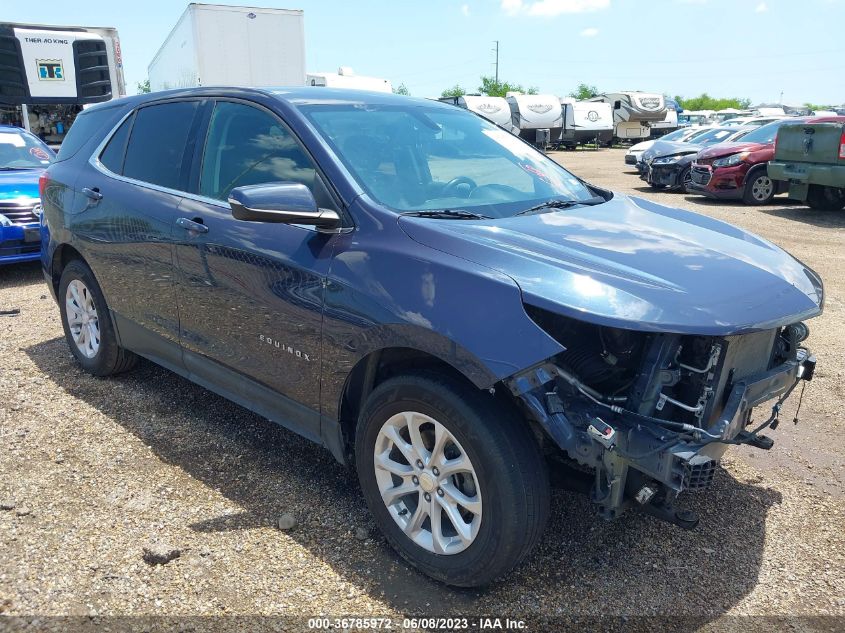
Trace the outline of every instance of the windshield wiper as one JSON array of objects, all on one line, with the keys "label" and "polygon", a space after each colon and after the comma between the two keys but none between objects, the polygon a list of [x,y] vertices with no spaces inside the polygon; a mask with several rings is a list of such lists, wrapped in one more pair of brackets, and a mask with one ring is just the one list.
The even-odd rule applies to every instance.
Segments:
[{"label": "windshield wiper", "polygon": [[579,205],[592,206],[603,203],[607,200],[599,196],[594,196],[585,200],[566,200],[552,199],[516,213],[514,216],[527,215],[552,208],[561,209]]},{"label": "windshield wiper", "polygon": [[464,210],[450,209],[440,209],[438,210],[425,210],[402,213],[403,216],[420,217],[447,219],[492,219],[492,217]]}]

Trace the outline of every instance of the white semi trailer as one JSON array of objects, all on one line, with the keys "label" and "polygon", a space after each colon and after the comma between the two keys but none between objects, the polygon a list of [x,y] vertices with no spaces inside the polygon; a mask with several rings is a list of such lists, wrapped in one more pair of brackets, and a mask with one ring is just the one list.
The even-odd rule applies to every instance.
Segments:
[{"label": "white semi trailer", "polygon": [[569,97],[559,99],[564,110],[563,127],[559,141],[560,145],[567,148],[574,148],[585,143],[594,142],[601,144],[606,144],[611,141],[614,131],[613,113],[610,104],[601,102],[579,101]]},{"label": "white semi trailer", "polygon": [[514,133],[543,150],[547,145],[556,143],[560,136],[563,126],[563,108],[558,97],[548,94],[531,95],[519,93],[508,93],[506,99],[510,108]]},{"label": "white semi trailer", "polygon": [[148,66],[151,91],[178,88],[216,85],[265,87],[270,86],[300,86],[305,84],[305,44],[303,11],[190,3]]},{"label": "white semi trailer", "polygon": [[124,96],[126,92],[120,43],[117,30],[110,27],[98,27],[11,23],[0,23],[0,123],[16,124],[36,134],[51,144],[60,144],[79,111],[87,104],[97,103]]},{"label": "white semi trailer", "polygon": [[634,91],[614,93],[605,93],[594,97],[589,101],[609,103],[614,113],[614,138],[621,140],[638,139],[644,139],[649,137],[651,133],[651,124],[661,121],[665,118],[666,108],[663,95]]}]

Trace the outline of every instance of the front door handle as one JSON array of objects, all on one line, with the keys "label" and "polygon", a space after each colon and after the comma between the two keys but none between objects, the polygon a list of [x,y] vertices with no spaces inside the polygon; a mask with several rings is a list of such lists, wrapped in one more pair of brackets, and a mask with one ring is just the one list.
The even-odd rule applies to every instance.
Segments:
[{"label": "front door handle", "polygon": [[91,188],[86,187],[82,189],[82,193],[86,196],[95,201],[99,201],[103,198],[103,194],[99,190],[97,187]]},{"label": "front door handle", "polygon": [[198,233],[207,233],[209,229],[203,222],[201,218],[194,218],[192,219],[181,217],[176,220],[176,225],[186,230]]}]

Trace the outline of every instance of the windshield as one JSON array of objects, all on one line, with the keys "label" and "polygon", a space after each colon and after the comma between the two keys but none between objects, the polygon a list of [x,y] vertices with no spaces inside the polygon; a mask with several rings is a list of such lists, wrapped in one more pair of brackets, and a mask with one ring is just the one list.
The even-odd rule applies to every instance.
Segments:
[{"label": "windshield", "polygon": [[714,128],[707,131],[694,139],[694,143],[700,145],[707,145],[714,144],[726,141],[729,137],[735,133],[735,130],[723,128]]},{"label": "windshield", "polygon": [[22,130],[6,129],[0,129],[0,170],[30,169],[43,168],[50,164],[54,158],[54,152],[38,138],[31,134]]},{"label": "windshield", "polygon": [[761,126],[746,135],[742,138],[743,142],[747,142],[765,144],[770,144],[774,143],[776,138],[779,127],[787,123],[792,123],[801,122],[802,119],[785,119],[777,120]]},{"label": "windshield", "polygon": [[673,141],[676,140],[680,140],[689,135],[689,130],[682,128],[665,135],[660,139],[665,140]]},{"label": "windshield", "polygon": [[446,106],[409,103],[398,105],[329,104],[301,106],[303,112],[332,147],[340,159],[362,187],[377,202],[401,212],[416,212],[445,209],[460,209],[495,218],[511,216],[532,206],[552,199],[593,201],[595,194],[577,178],[540,152],[505,130],[465,110]]}]

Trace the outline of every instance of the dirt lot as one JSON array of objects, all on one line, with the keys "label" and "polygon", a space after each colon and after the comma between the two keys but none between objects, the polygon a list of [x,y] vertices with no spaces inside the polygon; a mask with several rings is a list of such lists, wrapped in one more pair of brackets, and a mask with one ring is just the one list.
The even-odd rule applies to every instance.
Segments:
[{"label": "dirt lot", "polygon": [[[561,490],[554,493],[551,522],[540,546],[524,566],[486,591],[454,591],[413,572],[393,554],[370,522],[352,472],[336,464],[326,451],[148,362],[118,379],[98,380],[79,370],[64,342],[56,308],[35,265],[0,268],[0,309],[21,308],[20,316],[0,316],[0,613],[10,616],[76,615],[75,625],[99,621],[98,616],[259,614],[301,617],[271,621],[276,628],[306,629],[302,616],[389,616],[400,624],[402,615],[484,615],[515,618],[615,616],[623,623],[635,615],[690,616],[706,628],[769,629],[773,622],[733,615],[835,615],[841,618],[801,621],[813,631],[845,626],[845,453],[842,410],[845,397],[845,214],[817,213],[782,200],[763,208],[709,202],[693,196],[651,191],[623,166],[623,149],[556,153],[561,163],[599,185],[697,211],[750,229],[786,248],[821,274],[827,287],[826,314],[812,322],[811,346],[820,360],[815,379],[806,392],[799,426],[791,424],[797,397],[787,403],[772,452],[733,450],[709,493],[687,500],[703,519],[693,533],[630,513],[612,524],[593,517],[587,499]],[[141,556],[150,541],[182,553],[168,564],[151,566]],[[298,520],[293,531],[278,530],[278,518],[288,512]],[[0,617],[0,630],[24,622]],[[63,623],[42,618],[35,628]]]}]

